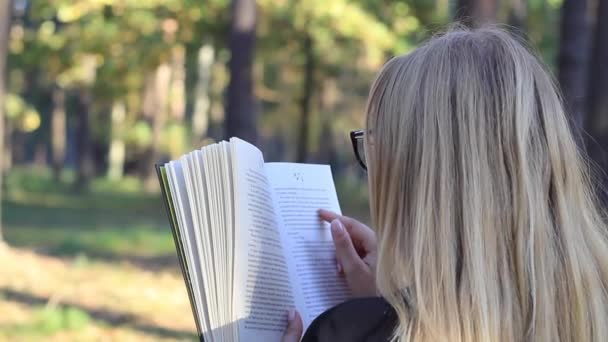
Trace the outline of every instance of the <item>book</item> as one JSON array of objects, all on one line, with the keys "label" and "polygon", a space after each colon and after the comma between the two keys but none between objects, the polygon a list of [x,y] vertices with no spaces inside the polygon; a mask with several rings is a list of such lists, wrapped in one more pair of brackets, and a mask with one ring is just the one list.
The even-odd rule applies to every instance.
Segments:
[{"label": "book", "polygon": [[237,138],[232,138],[189,153],[176,160],[157,166],[161,189],[200,341],[279,341],[287,326],[287,311],[295,307],[300,313],[305,329],[319,314],[349,298],[349,291],[346,282],[337,272],[334,246],[328,224],[321,221],[316,211],[321,207],[340,213],[340,209],[330,168],[326,165],[287,163],[265,163],[261,151],[251,144]]}]

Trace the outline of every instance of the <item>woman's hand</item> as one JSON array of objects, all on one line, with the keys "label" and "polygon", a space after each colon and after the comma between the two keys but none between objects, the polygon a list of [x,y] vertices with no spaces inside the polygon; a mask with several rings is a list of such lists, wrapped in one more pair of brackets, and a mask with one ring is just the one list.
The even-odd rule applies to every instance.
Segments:
[{"label": "woman's hand", "polygon": [[371,296],[376,296],[377,292],[375,278],[375,273],[377,257],[377,240],[375,232],[370,228],[358,221],[349,217],[343,216],[327,210],[321,209],[318,214],[323,221],[331,222],[331,232],[336,249],[337,266],[340,273],[343,273],[350,288],[354,296],[360,297]]},{"label": "woman's hand", "polygon": [[301,318],[299,314],[296,310],[293,309],[288,312],[288,325],[286,330],[280,342],[299,342],[301,338],[303,331],[303,324]]}]

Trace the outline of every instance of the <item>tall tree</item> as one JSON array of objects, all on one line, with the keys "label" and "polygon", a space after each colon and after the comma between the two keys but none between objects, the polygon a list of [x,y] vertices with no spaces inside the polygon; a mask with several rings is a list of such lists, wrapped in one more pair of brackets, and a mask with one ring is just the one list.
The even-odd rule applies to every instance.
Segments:
[{"label": "tall tree", "polygon": [[560,45],[558,59],[558,65],[559,69],[558,78],[563,94],[566,107],[574,125],[578,129],[582,129],[586,108],[586,104],[587,74],[589,66],[590,37],[591,33],[587,0],[565,0],[561,12]]},{"label": "tall tree", "polygon": [[78,77],[77,104],[77,128],[76,132],[77,152],[77,175],[74,187],[77,191],[87,190],[90,180],[94,174],[94,163],[92,153],[91,114],[94,98],[91,89],[97,78],[97,68],[96,59],[93,55],[87,54],[80,57],[78,62],[81,69]]},{"label": "tall tree", "polygon": [[455,13],[455,19],[467,25],[472,26],[487,23],[495,22],[497,19],[498,7],[499,9],[498,0],[457,0],[457,7]]},{"label": "tall tree", "polygon": [[521,32],[525,32],[527,15],[528,0],[512,0],[510,5],[509,20],[508,20],[510,25],[516,28]]},{"label": "tall tree", "polygon": [[193,146],[199,146],[207,134],[207,130],[209,125],[209,111],[211,106],[210,93],[211,76],[215,55],[215,51],[213,45],[209,44],[205,44],[198,50],[197,63],[197,82],[196,82],[194,106],[192,117],[192,140],[191,142]]},{"label": "tall tree", "polygon": [[6,0],[0,4],[0,240],[2,240],[2,219],[1,210],[2,188],[2,181],[4,161],[5,156],[4,151],[4,108],[5,86],[6,63],[8,52],[8,45],[12,8],[12,1]]},{"label": "tall tree", "polygon": [[[602,169],[603,185],[603,189],[606,190],[608,185],[608,178],[605,173],[608,169],[608,155],[605,151],[605,146],[608,146],[608,38],[608,0],[599,0],[594,40],[590,67],[589,90],[588,117],[586,124],[586,130],[590,136],[588,143],[588,151],[591,157]],[[608,194],[603,192],[604,201],[608,200]]]},{"label": "tall tree", "polygon": [[77,176],[74,185],[75,190],[79,191],[83,191],[87,190],[90,180],[93,175],[93,162],[91,154],[91,129],[90,114],[92,99],[91,95],[88,89],[82,89],[77,92],[77,102],[76,109],[77,123],[76,136],[77,158]]},{"label": "tall tree", "polygon": [[171,78],[171,65],[166,61],[160,64],[156,69],[153,75],[149,80],[151,82],[146,88],[145,101],[149,103],[144,105],[144,115],[148,117],[151,123],[152,129],[151,142],[147,154],[143,172],[145,179],[145,187],[147,191],[153,191],[157,189],[158,183],[153,171],[153,165],[160,160],[161,154],[160,148],[162,143],[161,136],[167,120],[169,99],[168,95]]},{"label": "tall tree", "polygon": [[255,144],[257,142],[256,113],[254,106],[252,78],[252,67],[254,55],[255,37],[257,17],[255,0],[232,0],[232,16],[230,26],[230,47],[231,55],[229,64],[230,76],[230,82],[228,88],[225,123],[227,137],[237,136]]},{"label": "tall tree", "polygon": [[307,32],[304,38],[304,42],[303,46],[305,58],[304,73],[304,82],[303,93],[301,101],[301,107],[298,144],[297,157],[298,162],[305,162],[308,158],[310,127],[310,123],[311,103],[313,94],[314,82],[314,74],[315,64],[313,40],[310,34]]},{"label": "tall tree", "polygon": [[320,82],[321,86],[321,91],[319,95],[319,106],[321,114],[321,119],[320,140],[322,140],[323,146],[318,152],[318,156],[317,158],[320,162],[329,164],[332,168],[332,170],[339,171],[338,158],[334,133],[334,129],[332,124],[335,119],[336,106],[341,97],[336,79],[332,77],[326,77]]},{"label": "tall tree", "polygon": [[124,139],[124,123],[126,115],[126,110],[124,101],[118,99],[112,104],[111,115],[111,140],[108,155],[108,170],[107,175],[110,180],[118,180],[122,178],[124,171],[124,164],[126,152],[126,147]]},{"label": "tall tree", "polygon": [[53,107],[51,115],[51,137],[52,159],[53,177],[55,181],[59,181],[62,169],[64,165],[66,148],[66,118],[65,95],[65,90],[58,85],[54,85],[52,96]]}]

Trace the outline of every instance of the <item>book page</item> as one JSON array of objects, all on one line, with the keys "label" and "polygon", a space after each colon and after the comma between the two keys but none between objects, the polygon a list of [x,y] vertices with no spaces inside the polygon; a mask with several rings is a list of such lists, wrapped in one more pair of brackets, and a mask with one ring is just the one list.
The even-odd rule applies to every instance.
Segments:
[{"label": "book page", "polygon": [[349,298],[349,292],[345,280],[338,274],[333,242],[328,224],[321,222],[316,211],[321,208],[341,213],[330,169],[328,165],[320,165],[285,163],[266,163],[265,170],[273,195],[282,237],[290,269],[291,284],[294,284],[296,305],[301,314],[305,329],[319,314]]},{"label": "book page", "polygon": [[180,162],[176,161],[172,161],[169,163],[165,164],[166,173],[170,192],[171,199],[175,205],[176,217],[185,254],[188,268],[189,276],[192,282],[192,288],[196,306],[200,317],[195,317],[204,331],[209,331],[211,328],[211,324],[208,318],[200,314],[209,310],[209,306],[205,299],[205,278],[201,272],[203,270],[200,260],[200,253],[202,253],[200,246],[192,243],[197,233],[191,213],[188,195],[188,187],[185,180],[183,168]]},{"label": "book page", "polygon": [[233,317],[234,317],[232,304],[233,300],[234,276],[234,194],[230,148],[230,143],[223,141],[218,144],[220,144],[220,173],[224,175],[222,187],[221,191],[224,197],[226,215],[225,217],[226,221],[225,240],[226,241],[225,256],[226,263],[229,267],[229,272],[225,273],[226,283],[227,301],[230,305],[226,306],[226,321],[233,323],[229,333],[230,340],[234,341],[238,341],[238,324],[234,324]]},{"label": "book page", "polygon": [[294,306],[293,290],[290,280],[287,262],[281,240],[268,181],[265,174],[262,153],[252,145],[234,137],[230,142],[231,146],[235,200],[235,244],[234,303],[239,323],[239,339],[243,341],[279,341],[287,325],[287,311]]}]

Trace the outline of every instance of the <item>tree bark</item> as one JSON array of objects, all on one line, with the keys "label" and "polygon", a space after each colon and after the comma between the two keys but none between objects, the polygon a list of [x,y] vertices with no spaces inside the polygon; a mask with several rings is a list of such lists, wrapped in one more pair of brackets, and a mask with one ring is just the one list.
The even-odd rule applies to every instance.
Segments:
[{"label": "tree bark", "polygon": [[92,99],[88,89],[82,89],[78,91],[77,108],[77,127],[76,134],[77,164],[77,176],[75,185],[75,190],[79,191],[83,191],[87,190],[91,178],[93,174],[93,162],[91,154],[91,144],[90,113]]},{"label": "tree bark", "polygon": [[[153,130],[157,104],[155,89],[156,85],[156,68],[145,73],[143,87],[141,91],[142,102],[141,107],[141,115],[146,123],[149,124],[150,132]],[[150,176],[150,169],[151,163],[154,163],[152,140],[150,140],[144,150],[137,164],[137,170],[139,177],[144,183]]]},{"label": "tree bark", "polygon": [[558,60],[559,71],[558,76],[559,83],[562,89],[563,96],[566,109],[570,117],[574,127],[579,132],[583,128],[586,111],[586,104],[587,74],[589,67],[590,38],[591,32],[588,11],[588,0],[565,0],[561,12],[560,45]]},{"label": "tree bark", "polygon": [[256,113],[254,106],[252,76],[252,67],[254,54],[256,23],[256,5],[255,0],[232,0],[232,11],[230,41],[231,58],[229,63],[230,81],[228,88],[226,111],[225,133],[226,137],[236,136],[248,141],[253,144],[257,144]]},{"label": "tree bark", "polygon": [[590,136],[587,142],[588,153],[598,166],[602,168],[601,179],[602,177],[602,192],[604,203],[607,203],[608,195],[605,191],[608,189],[608,180],[606,174],[608,167],[608,155],[605,150],[605,146],[608,146],[608,19],[608,0],[599,0],[599,4],[596,12],[597,16],[592,56],[590,65],[588,115],[588,119],[585,125],[586,129]]},{"label": "tree bark", "polygon": [[108,156],[108,178],[111,180],[119,180],[123,177],[126,148],[124,138],[124,133],[122,129],[126,115],[126,110],[124,101],[120,100],[116,100],[112,106],[111,115],[111,141]]},{"label": "tree bark", "polygon": [[321,115],[320,121],[321,123],[321,127],[320,134],[318,138],[320,142],[318,150],[317,159],[320,163],[329,164],[333,170],[337,170],[338,164],[338,156],[336,143],[333,124],[335,120],[336,112],[336,107],[341,97],[337,81],[335,78],[325,76],[325,78],[319,83],[322,84],[321,91],[319,95],[319,108]]},{"label": "tree bark", "polygon": [[[4,143],[3,156],[5,157],[0,157],[2,159],[0,162],[0,168],[2,169],[0,172],[5,172],[11,169],[13,162],[13,141],[14,131],[13,126],[9,120],[4,123]],[[1,187],[1,181],[0,184]]]},{"label": "tree bark", "polygon": [[171,66],[166,61],[157,67],[153,80],[154,84],[153,86],[154,106],[152,109],[152,138],[150,147],[147,153],[147,161],[145,165],[145,181],[144,185],[147,192],[155,191],[158,187],[158,181],[154,172],[154,164],[159,161],[160,155],[161,135],[166,122],[169,102],[168,94],[169,90],[169,86],[171,79]]},{"label": "tree bark", "polygon": [[4,141],[5,137],[4,132],[4,102],[6,78],[6,64],[8,52],[8,47],[9,33],[12,14],[12,1],[8,0],[9,1],[4,0],[0,5],[0,241],[2,241],[2,206],[1,207],[2,199],[2,184],[4,160],[5,156],[4,145]]},{"label": "tree bark", "polygon": [[185,92],[186,87],[185,84],[186,80],[185,65],[185,47],[181,45],[178,45],[173,48],[171,63],[171,77],[169,93],[170,94],[169,98],[170,102],[169,104],[171,117],[180,123],[184,123],[186,105]]},{"label": "tree bark", "polygon": [[518,29],[518,33],[522,34],[526,32],[526,22],[527,16],[528,0],[511,0],[511,6],[509,16],[509,24],[514,27]]},{"label": "tree bark", "polygon": [[297,161],[303,163],[307,161],[309,152],[309,141],[311,102],[313,94],[315,61],[314,58],[313,41],[311,36],[307,33],[304,39],[304,50],[305,58],[303,95],[301,101],[301,109],[299,131],[299,135],[297,147]]},{"label": "tree bark", "polygon": [[483,24],[496,22],[498,10],[498,0],[457,0],[457,7],[455,13],[455,19],[468,26],[478,26]]},{"label": "tree bark", "polygon": [[53,107],[51,119],[51,136],[52,158],[53,177],[55,181],[60,181],[61,172],[64,166],[66,147],[66,119],[65,96],[65,90],[56,85],[53,88],[52,100],[53,98]]},{"label": "tree bark", "polygon": [[210,93],[211,73],[215,55],[215,51],[213,46],[209,44],[205,44],[200,49],[198,53],[197,63],[198,67],[197,74],[197,81],[195,93],[195,98],[194,109],[192,117],[192,145],[198,147],[206,137],[209,124],[209,114],[211,102],[210,99]]}]

